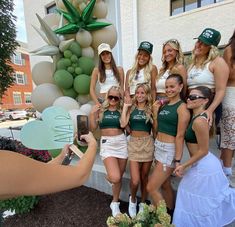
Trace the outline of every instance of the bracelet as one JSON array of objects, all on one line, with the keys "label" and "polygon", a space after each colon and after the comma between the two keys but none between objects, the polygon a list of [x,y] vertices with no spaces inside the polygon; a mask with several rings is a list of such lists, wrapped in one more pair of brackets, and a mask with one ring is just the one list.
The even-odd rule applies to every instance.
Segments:
[{"label": "bracelet", "polygon": [[176,163],[180,163],[181,160],[177,159],[174,159],[173,162]]}]

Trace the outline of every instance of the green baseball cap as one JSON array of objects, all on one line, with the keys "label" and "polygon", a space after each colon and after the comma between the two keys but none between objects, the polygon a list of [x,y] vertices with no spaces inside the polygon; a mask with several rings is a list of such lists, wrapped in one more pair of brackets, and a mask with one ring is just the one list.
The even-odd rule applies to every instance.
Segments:
[{"label": "green baseball cap", "polygon": [[220,32],[214,29],[210,28],[207,28],[203,30],[203,31],[198,38],[194,38],[200,40],[202,42],[207,45],[211,45],[218,46],[219,43],[221,39],[221,35]]},{"label": "green baseball cap", "polygon": [[141,42],[139,47],[138,50],[144,50],[147,51],[151,56],[153,49],[153,44],[147,41],[142,41],[144,42]]}]

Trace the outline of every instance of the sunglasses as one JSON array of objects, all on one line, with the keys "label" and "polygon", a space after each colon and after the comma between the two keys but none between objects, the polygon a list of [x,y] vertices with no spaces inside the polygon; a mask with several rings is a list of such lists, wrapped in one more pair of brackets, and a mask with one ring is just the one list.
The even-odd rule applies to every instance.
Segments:
[{"label": "sunglasses", "polygon": [[116,96],[110,95],[108,97],[109,100],[115,100],[116,102],[120,100],[120,98]]},{"label": "sunglasses", "polygon": [[166,44],[171,42],[177,44],[175,45],[179,45],[179,43],[177,39],[169,39],[171,40],[167,40],[167,41],[163,43],[163,46],[167,45]]},{"label": "sunglasses", "polygon": [[139,76],[139,70],[136,71],[135,80],[138,80]]},{"label": "sunglasses", "polygon": [[206,97],[197,95],[189,95],[187,99],[191,100],[191,101],[199,99],[206,99]]}]

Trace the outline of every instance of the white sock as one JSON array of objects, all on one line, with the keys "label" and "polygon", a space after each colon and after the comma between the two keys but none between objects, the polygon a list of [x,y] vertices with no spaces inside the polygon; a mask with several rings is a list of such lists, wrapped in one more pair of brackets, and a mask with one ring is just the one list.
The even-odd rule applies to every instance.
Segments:
[{"label": "white sock", "polygon": [[226,176],[228,176],[232,175],[232,168],[230,167],[223,167],[223,170]]}]

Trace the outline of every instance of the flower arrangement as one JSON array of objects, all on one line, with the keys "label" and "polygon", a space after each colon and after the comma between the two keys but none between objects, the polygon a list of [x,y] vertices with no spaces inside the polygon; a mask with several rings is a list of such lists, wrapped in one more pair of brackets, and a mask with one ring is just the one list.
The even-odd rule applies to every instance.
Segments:
[{"label": "flower arrangement", "polygon": [[[4,150],[8,150],[22,154],[39,161],[46,162],[50,161],[51,157],[48,151],[42,150],[35,150],[27,148],[20,142],[18,141],[3,137],[0,137],[0,149]],[[39,196],[20,196],[20,197],[4,200],[0,200],[0,211],[4,211],[8,210],[15,211],[16,214],[21,214],[29,212],[37,204],[39,200]]]},{"label": "flower arrangement", "polygon": [[171,227],[175,226],[171,224],[170,225],[171,219],[170,215],[167,212],[165,201],[161,200],[157,208],[152,205],[150,205],[144,204],[144,208],[143,212],[138,213],[136,217],[132,219],[126,214],[121,214],[116,216],[116,217],[111,216],[107,219],[107,223],[106,221],[108,227]]}]

